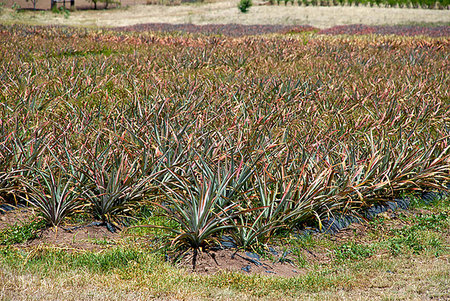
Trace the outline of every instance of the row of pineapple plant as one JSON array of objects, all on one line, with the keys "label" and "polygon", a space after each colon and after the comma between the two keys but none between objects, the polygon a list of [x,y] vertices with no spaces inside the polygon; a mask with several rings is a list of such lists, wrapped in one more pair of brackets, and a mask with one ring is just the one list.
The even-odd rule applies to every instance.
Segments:
[{"label": "row of pineapple plant", "polygon": [[276,0],[278,1],[271,0],[270,3],[272,5],[282,5],[280,4],[287,5],[312,6],[361,6],[399,8],[412,8],[435,9],[448,9],[450,6],[450,2],[447,0],[379,0],[295,0]]},{"label": "row of pineapple plant", "polygon": [[8,51],[1,53],[3,80],[0,137],[0,192],[1,202],[25,202],[39,209],[49,226],[64,226],[65,217],[87,211],[112,231],[122,228],[122,216],[133,217],[139,207],[146,204],[165,213],[179,227],[165,229],[174,233],[171,245],[194,248],[196,253],[210,244],[221,233],[229,233],[242,249],[269,241],[276,231],[289,230],[307,224],[321,225],[323,220],[336,213],[351,212],[409,193],[433,189],[444,189],[449,180],[450,157],[449,138],[448,66],[445,41],[440,39],[379,37],[363,38],[312,37],[307,41],[290,38],[246,38],[238,39],[195,36],[156,36],[87,31],[61,28],[3,27],[0,38]]}]

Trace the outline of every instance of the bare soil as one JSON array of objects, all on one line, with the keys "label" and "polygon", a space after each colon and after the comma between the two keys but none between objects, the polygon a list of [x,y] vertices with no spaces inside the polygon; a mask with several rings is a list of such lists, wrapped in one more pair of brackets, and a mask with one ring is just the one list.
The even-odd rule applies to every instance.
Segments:
[{"label": "bare soil", "polygon": [[58,229],[52,228],[43,230],[39,235],[39,237],[24,244],[21,246],[26,247],[50,246],[70,251],[96,251],[115,245],[122,235],[108,231],[106,227],[100,226],[89,226],[70,231],[59,228]]},{"label": "bare soil", "polygon": [[[437,23],[446,24],[450,23],[450,10],[394,8],[368,7],[363,6],[309,7],[294,5],[266,5],[267,3],[254,1],[254,5],[246,15],[237,9],[238,0],[218,0],[213,2],[195,3],[186,3],[174,6],[156,5],[146,5],[146,0],[123,0],[121,8],[113,8],[105,10],[85,10],[93,5],[83,0],[76,0],[77,11],[66,14],[56,14],[49,11],[27,11],[17,12],[7,8],[16,3],[23,8],[28,8],[32,7],[31,1],[21,0],[6,0],[5,8],[0,14],[0,23],[23,23],[37,25],[63,25],[95,27],[112,27],[151,23],[190,24],[234,24],[309,25],[319,28],[327,28],[339,25],[359,24],[372,25],[396,25],[426,23]],[[49,9],[50,1],[38,1],[38,8]]]},{"label": "bare soil", "polygon": [[35,218],[35,214],[34,210],[30,208],[25,208],[27,209],[18,209],[10,211],[4,212],[0,212],[0,231],[13,225],[16,224],[20,225],[28,222]]},{"label": "bare soil", "polygon": [[[79,250],[94,251],[108,247],[117,243],[121,236],[119,233],[113,233],[107,230],[107,228],[102,226],[86,226],[80,225],[71,231],[72,225],[64,225],[64,227],[52,228],[48,228],[43,230],[38,233],[38,237],[23,244],[19,245],[19,247],[26,247],[49,246],[69,250]],[[14,225],[21,225],[39,219],[36,212],[33,208],[24,208],[5,212],[0,214],[0,231]]]},{"label": "bare soil", "polygon": [[220,250],[204,252],[200,252],[197,259],[195,270],[193,270],[192,259],[192,254],[190,254],[183,259],[179,265],[179,266],[196,273],[201,274],[212,274],[223,271],[227,271],[240,272],[248,274],[259,274],[286,277],[297,276],[305,272],[293,265],[292,258],[282,258],[282,252],[279,252],[277,256],[272,256],[272,259],[255,258],[255,253],[237,251],[230,249],[223,249],[225,250]]}]

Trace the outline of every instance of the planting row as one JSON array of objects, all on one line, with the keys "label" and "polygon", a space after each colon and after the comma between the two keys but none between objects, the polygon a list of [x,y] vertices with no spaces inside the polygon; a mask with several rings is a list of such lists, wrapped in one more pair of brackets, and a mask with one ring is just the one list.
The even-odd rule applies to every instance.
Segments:
[{"label": "planting row", "polygon": [[450,37],[450,26],[379,26],[357,25],[350,25],[336,26],[329,28],[320,30],[310,26],[286,25],[244,25],[230,24],[210,25],[176,24],[148,23],[116,28],[117,31],[144,32],[164,32],[173,34],[178,33],[206,34],[213,35],[222,35],[235,37],[239,37],[252,35],[271,34],[277,33],[280,34],[296,34],[317,32],[319,34],[335,35],[340,34],[366,34],[388,35],[411,36]]},{"label": "planting row", "polygon": [[372,34],[385,35],[413,36],[449,37],[450,35],[450,26],[432,26],[428,27],[420,26],[378,26],[356,25],[343,25],[341,26],[337,26],[319,31],[318,33],[321,34],[333,35],[342,34],[355,35],[353,34],[364,35]]},{"label": "planting row", "polygon": [[295,0],[269,0],[270,4],[274,5],[275,3],[279,5],[282,3],[285,5],[291,4],[292,5],[299,4],[297,5],[310,6],[366,6],[375,7],[373,6],[381,7],[416,8],[439,9],[448,9],[450,6],[449,0]]},{"label": "planting row", "polygon": [[238,37],[253,35],[280,33],[295,32],[299,33],[302,32],[317,31],[317,29],[311,26],[306,25],[302,26],[296,25],[253,25],[231,24],[209,24],[205,25],[185,24],[152,23],[145,24],[139,24],[115,28],[118,31],[135,31],[140,32],[144,31],[165,32],[171,33],[173,34],[177,32],[184,33],[197,33],[215,35],[222,35]]},{"label": "planting row", "polygon": [[323,219],[336,213],[350,213],[406,193],[445,188],[450,172],[448,69],[448,43],[441,39],[376,37],[366,38],[339,38],[323,36],[304,38],[232,38],[142,35],[61,28],[5,27],[1,28],[0,41],[7,51],[1,53],[0,195],[2,202],[14,203],[23,200],[39,209],[49,225],[59,226],[67,214],[89,213],[111,229],[119,227],[123,216],[133,217],[136,208],[144,204],[164,213],[177,226],[163,228],[174,233],[173,245],[198,249],[210,243],[218,233],[228,232],[242,248],[248,248],[267,241],[275,231],[313,224],[321,227]]}]

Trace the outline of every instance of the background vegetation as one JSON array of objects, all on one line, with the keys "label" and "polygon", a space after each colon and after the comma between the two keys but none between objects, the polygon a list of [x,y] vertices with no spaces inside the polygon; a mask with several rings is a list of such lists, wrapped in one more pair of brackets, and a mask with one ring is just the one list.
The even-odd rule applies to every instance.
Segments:
[{"label": "background vegetation", "polygon": [[298,1],[290,0],[269,0],[270,4],[274,5],[275,3],[279,5],[281,4],[288,5],[288,4],[295,5],[295,1],[298,5],[309,6],[368,6],[372,7],[376,6],[379,7],[416,8],[439,9],[449,9],[450,3],[448,0],[381,0],[296,0]]}]

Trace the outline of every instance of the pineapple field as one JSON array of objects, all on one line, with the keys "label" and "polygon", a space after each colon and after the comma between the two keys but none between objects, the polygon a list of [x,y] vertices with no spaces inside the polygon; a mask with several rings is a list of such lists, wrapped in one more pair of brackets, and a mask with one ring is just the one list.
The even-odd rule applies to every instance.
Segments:
[{"label": "pineapple field", "polygon": [[[450,127],[449,26],[434,27],[404,26],[343,26],[320,31],[310,26],[223,26],[228,32],[213,26],[175,26],[150,24],[126,28],[92,29],[52,26],[1,25],[0,164],[0,280],[27,275],[47,275],[52,271],[67,280],[67,274],[117,276],[121,293],[138,286],[138,299],[161,298],[173,299],[266,297],[305,298],[305,294],[359,286],[349,273],[315,270],[325,263],[342,270],[342,264],[390,255],[400,261],[423,256],[448,262],[449,248]],[[444,287],[448,284],[448,268],[436,262],[434,279]],[[12,299],[24,297],[5,285],[0,295]],[[343,229],[344,243],[337,245],[328,233]],[[110,291],[102,299],[136,298]],[[236,270],[227,271],[224,257],[237,260]],[[161,272],[164,279],[149,283],[142,280],[156,277]],[[401,221],[396,230],[386,230],[390,224]],[[89,247],[73,244],[82,237]],[[436,292],[436,297],[449,297],[445,290]],[[340,225],[346,218],[358,223]],[[150,287],[150,295],[140,291],[144,287]],[[60,300],[62,295],[43,295]],[[315,238],[324,234],[326,243]],[[410,297],[425,296],[415,291]],[[287,276],[272,279],[270,274]],[[334,294],[315,296],[329,298]],[[57,240],[70,234],[70,239]],[[314,267],[315,275],[307,274]]]}]

